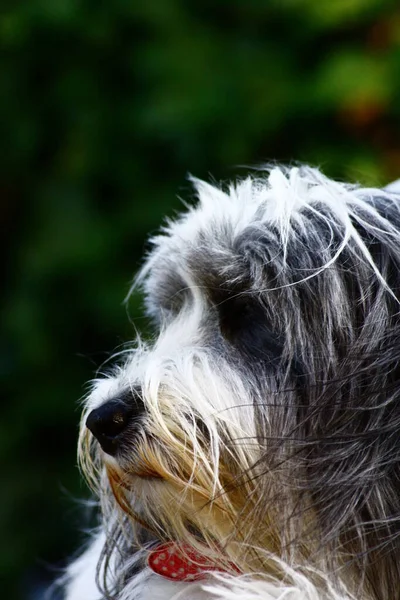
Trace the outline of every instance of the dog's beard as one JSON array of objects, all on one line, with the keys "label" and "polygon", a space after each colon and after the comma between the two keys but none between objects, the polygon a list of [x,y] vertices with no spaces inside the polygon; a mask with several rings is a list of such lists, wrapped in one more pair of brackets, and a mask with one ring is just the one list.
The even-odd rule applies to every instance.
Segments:
[{"label": "dog's beard", "polygon": [[[95,472],[97,464],[102,473],[102,489],[98,492],[103,504],[104,523],[120,524],[121,532],[111,531],[111,539],[124,538],[125,552],[133,552],[141,545],[143,529],[151,533],[151,539],[163,542],[176,541],[182,547],[193,548],[224,571],[231,571],[234,564],[242,572],[267,572],[275,576],[282,576],[274,557],[283,557],[290,563],[313,562],[312,554],[319,544],[307,491],[299,483],[302,479],[298,457],[301,445],[284,438],[289,426],[287,402],[292,384],[282,376],[283,395],[271,387],[271,376],[263,379],[260,370],[252,382],[248,376],[244,383],[236,364],[233,369],[227,360],[197,350],[194,355],[189,352],[183,361],[186,376],[182,378],[182,359],[176,364],[170,359],[165,373],[155,374],[153,365],[149,366],[153,376],[147,391],[143,390],[146,407],[146,415],[116,459],[103,454],[86,429],[82,430],[82,447],[83,467],[89,479],[99,479]],[[270,403],[275,409],[266,420],[264,413],[266,386],[269,386]],[[283,432],[277,437],[272,437],[272,430]],[[182,382],[179,387],[171,385],[176,381]],[[293,467],[294,455],[297,457],[295,471]],[[154,377],[161,383],[155,386]]]}]

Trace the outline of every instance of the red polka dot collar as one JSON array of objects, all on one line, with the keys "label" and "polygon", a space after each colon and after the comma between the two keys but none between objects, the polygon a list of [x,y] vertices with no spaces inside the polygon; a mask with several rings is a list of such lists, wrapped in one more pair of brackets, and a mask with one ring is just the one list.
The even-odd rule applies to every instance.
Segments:
[{"label": "red polka dot collar", "polygon": [[[203,579],[209,571],[220,572],[224,571],[191,547],[179,545],[174,542],[160,544],[148,555],[148,567],[155,573],[173,581],[184,581],[188,582]],[[238,568],[231,564],[233,571],[238,572]]]}]

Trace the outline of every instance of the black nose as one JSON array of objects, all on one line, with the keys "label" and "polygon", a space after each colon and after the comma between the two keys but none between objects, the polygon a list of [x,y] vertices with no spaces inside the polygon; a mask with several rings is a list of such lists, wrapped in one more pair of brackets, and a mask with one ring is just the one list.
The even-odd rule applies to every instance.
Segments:
[{"label": "black nose", "polygon": [[87,418],[86,425],[98,441],[105,452],[111,455],[115,455],[121,443],[123,433],[134,419],[137,412],[134,408],[127,403],[120,400],[112,400],[102,405],[98,408],[92,411]]}]

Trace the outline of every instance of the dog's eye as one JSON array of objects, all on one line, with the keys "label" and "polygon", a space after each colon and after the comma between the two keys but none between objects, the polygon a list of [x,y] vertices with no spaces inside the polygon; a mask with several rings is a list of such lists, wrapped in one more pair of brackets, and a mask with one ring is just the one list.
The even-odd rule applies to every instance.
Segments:
[{"label": "dog's eye", "polygon": [[217,307],[219,316],[219,320],[221,331],[224,337],[229,338],[239,329],[242,327],[249,313],[249,306],[245,300],[238,298],[233,299],[229,298],[219,303]]},{"label": "dog's eye", "polygon": [[251,318],[252,308],[249,299],[245,297],[237,296],[238,297],[229,298],[222,300],[217,306],[221,332],[225,338],[231,341],[235,340],[240,332],[247,326]]},{"label": "dog's eye", "polygon": [[219,303],[217,307],[219,315],[220,330],[224,338],[231,344],[240,351],[245,353],[256,360],[267,361],[269,365],[280,359],[282,355],[284,342],[282,336],[273,330],[259,301],[247,295],[242,295],[229,298]]}]

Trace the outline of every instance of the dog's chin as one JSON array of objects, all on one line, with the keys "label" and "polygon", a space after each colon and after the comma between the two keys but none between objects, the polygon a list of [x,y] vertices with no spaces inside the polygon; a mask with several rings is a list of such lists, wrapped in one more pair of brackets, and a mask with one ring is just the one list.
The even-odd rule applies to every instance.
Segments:
[{"label": "dog's chin", "polygon": [[160,473],[149,468],[137,465],[137,467],[130,465],[128,470],[117,458],[103,452],[103,462],[110,480],[118,481],[118,485],[125,489],[134,489],[135,485],[141,482],[159,482],[165,480]]}]

